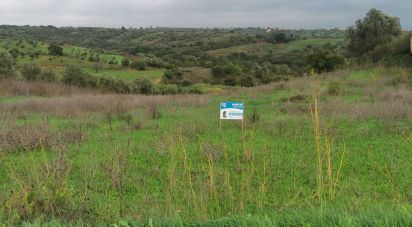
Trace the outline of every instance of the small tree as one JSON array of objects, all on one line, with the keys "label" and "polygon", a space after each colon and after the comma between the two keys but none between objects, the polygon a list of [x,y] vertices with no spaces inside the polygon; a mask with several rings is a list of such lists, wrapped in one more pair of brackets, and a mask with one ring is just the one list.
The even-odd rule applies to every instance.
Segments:
[{"label": "small tree", "polygon": [[21,71],[21,75],[27,80],[33,81],[39,79],[40,73],[41,73],[41,69],[39,65],[32,63],[23,65]]},{"label": "small tree", "polygon": [[369,51],[374,49],[377,45],[387,43],[391,41],[395,37],[401,35],[401,27],[399,19],[395,17],[391,17],[376,9],[372,9],[367,13],[366,17],[361,20],[356,21],[355,26],[348,27],[347,33],[348,47],[347,45],[349,51],[356,55],[361,55]]},{"label": "small tree", "polygon": [[49,48],[48,46],[49,53],[50,55],[59,56],[63,56],[63,49],[62,47],[58,45],[53,43],[54,44],[50,44]]}]

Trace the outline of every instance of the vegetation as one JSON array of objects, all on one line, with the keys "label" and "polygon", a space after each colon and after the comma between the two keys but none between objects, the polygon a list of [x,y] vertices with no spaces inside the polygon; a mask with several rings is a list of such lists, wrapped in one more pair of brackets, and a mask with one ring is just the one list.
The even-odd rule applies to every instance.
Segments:
[{"label": "vegetation", "polygon": [[[160,28],[133,29],[83,28],[58,28],[51,26],[0,26],[0,205],[0,223],[5,225],[50,226],[69,225],[162,226],[239,226],[412,226],[411,192],[412,132],[412,59],[409,52],[410,33],[399,31],[399,21],[374,9],[347,31],[347,43],[342,42],[346,33],[337,29],[325,30],[288,30],[253,28],[223,29],[182,29]],[[221,100],[243,100],[245,104],[244,122],[222,121],[219,128],[217,109]],[[383,31],[377,31],[374,24],[385,24]],[[354,47],[368,42],[363,50]],[[361,35],[376,32],[378,36]]]},{"label": "vegetation", "polygon": [[357,20],[355,27],[349,27],[348,32],[348,46],[349,50],[355,54],[360,55],[372,50],[378,45],[387,43],[397,36],[401,35],[401,28],[399,18],[391,17],[386,15],[382,12],[376,9],[371,9],[363,20]]}]

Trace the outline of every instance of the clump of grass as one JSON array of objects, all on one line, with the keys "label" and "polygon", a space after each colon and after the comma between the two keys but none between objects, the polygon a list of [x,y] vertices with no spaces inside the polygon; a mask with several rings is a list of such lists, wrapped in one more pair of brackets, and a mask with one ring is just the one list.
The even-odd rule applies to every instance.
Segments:
[{"label": "clump of grass", "polygon": [[58,154],[54,161],[46,157],[44,149],[42,149],[43,155],[40,161],[35,161],[33,157],[31,165],[26,170],[25,174],[19,174],[12,166],[8,165],[8,173],[12,183],[12,188],[9,195],[6,200],[4,205],[7,213],[8,223],[13,225],[18,223],[23,220],[33,220],[39,217],[50,218],[56,218],[67,221],[74,220],[73,214],[76,212],[77,207],[74,198],[74,191],[70,188],[68,180],[72,167],[72,162],[69,158],[65,149],[63,148],[57,152]]},{"label": "clump of grass", "polygon": [[124,218],[126,206],[125,195],[125,186],[127,177],[128,155],[124,150],[114,149],[110,161],[107,165],[107,175],[111,181],[112,186],[116,191],[118,195],[119,213],[119,218]]},{"label": "clump of grass", "polygon": [[343,92],[343,86],[341,82],[337,81],[332,81],[328,83],[327,90],[327,94],[333,96],[341,95]]}]

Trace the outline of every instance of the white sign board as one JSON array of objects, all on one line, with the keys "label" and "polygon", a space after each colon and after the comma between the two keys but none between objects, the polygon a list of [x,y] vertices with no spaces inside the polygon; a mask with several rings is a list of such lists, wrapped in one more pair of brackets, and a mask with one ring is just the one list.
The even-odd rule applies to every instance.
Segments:
[{"label": "white sign board", "polygon": [[242,102],[221,102],[220,105],[220,119],[225,120],[243,120],[244,103]]}]

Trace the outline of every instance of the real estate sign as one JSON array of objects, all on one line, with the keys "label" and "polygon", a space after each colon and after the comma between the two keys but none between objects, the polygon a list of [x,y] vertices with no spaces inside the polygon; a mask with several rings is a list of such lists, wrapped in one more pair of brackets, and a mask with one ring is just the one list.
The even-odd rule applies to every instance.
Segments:
[{"label": "real estate sign", "polygon": [[244,103],[242,102],[221,102],[220,105],[220,119],[227,120],[243,120]]}]

